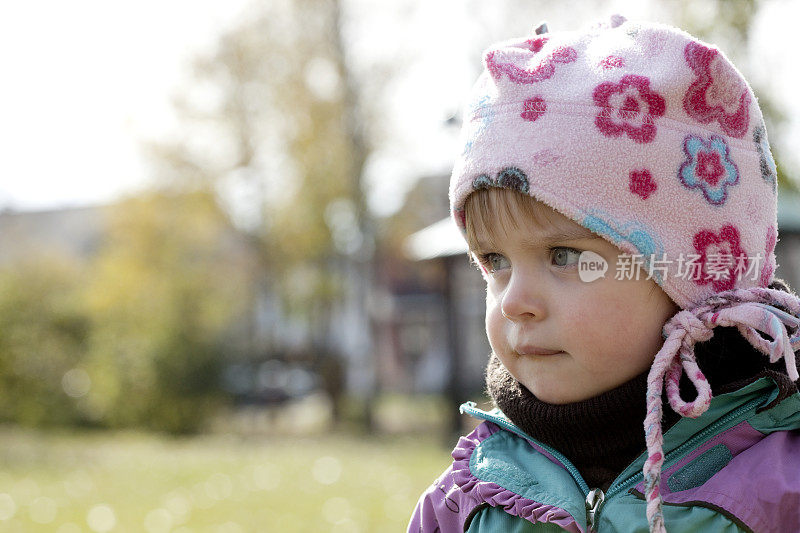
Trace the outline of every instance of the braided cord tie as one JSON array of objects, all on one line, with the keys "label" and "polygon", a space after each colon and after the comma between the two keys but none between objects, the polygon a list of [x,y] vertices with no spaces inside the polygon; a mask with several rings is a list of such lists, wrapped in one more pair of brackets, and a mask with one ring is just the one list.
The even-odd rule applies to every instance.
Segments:
[{"label": "braided cord tie", "polygon": [[[712,396],[710,385],[698,366],[694,355],[694,344],[711,339],[716,326],[735,327],[758,350],[769,357],[771,364],[783,358],[788,376],[794,381],[799,380],[794,351],[800,349],[800,301],[795,295],[775,289],[753,288],[727,291],[716,294],[697,307],[677,313],[664,326],[665,341],[655,358],[649,373],[646,398],[647,410],[644,425],[648,457],[643,467],[648,524],[651,532],[665,533],[660,487],[662,466],[664,462],[662,424],[662,393],[665,382],[670,406],[683,417],[697,418],[709,408]],[[688,403],[680,397],[679,382],[684,371],[695,387],[698,396]],[[786,308],[789,313],[775,307],[776,304]],[[769,336],[771,340],[761,337],[760,332]]]}]

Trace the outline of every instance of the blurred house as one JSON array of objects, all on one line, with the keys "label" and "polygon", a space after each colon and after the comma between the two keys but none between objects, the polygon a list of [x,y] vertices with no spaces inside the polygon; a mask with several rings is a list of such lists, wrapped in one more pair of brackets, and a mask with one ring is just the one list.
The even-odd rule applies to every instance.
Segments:
[{"label": "blurred house", "polygon": [[106,228],[103,211],[106,207],[95,206],[91,207],[70,208],[32,212],[0,211],[0,265],[5,265],[46,253],[46,254],[61,255],[79,259],[88,259],[101,245]]},{"label": "blurred house", "polygon": [[[308,394],[312,391],[331,387],[327,382],[334,378],[339,370],[327,362],[309,356],[307,327],[283,313],[277,297],[264,288],[257,276],[242,275],[253,285],[244,292],[252,295],[252,307],[249,314],[233,324],[225,339],[227,365],[223,378],[227,390],[244,403],[272,403]],[[115,213],[115,204],[21,212],[7,210],[0,212],[0,267],[11,267],[35,262],[65,259],[80,264],[88,264],[103,248],[110,230],[109,215]],[[251,272],[257,267],[257,252],[248,236],[231,226],[224,226],[220,232],[221,237],[214,247],[215,253],[239,270]],[[339,339],[338,344],[346,344],[346,340]]]},{"label": "blurred house", "polygon": [[[376,273],[370,314],[373,334],[377,387],[380,391],[419,394],[446,394],[455,403],[480,394],[484,386],[483,371],[489,348],[484,332],[483,319],[485,302],[483,281],[478,271],[467,259],[460,235],[443,217],[448,213],[447,186],[449,176],[431,175],[420,178],[406,196],[403,208],[386,223],[383,246],[376,255],[374,269]],[[428,227],[409,239],[408,235],[421,227]]]}]

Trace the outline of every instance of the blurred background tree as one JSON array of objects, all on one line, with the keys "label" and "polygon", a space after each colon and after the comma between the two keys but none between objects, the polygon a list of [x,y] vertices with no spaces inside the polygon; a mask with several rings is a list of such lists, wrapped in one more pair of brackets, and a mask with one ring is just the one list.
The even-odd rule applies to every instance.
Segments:
[{"label": "blurred background tree", "polygon": [[173,432],[185,432],[199,430],[223,400],[219,377],[225,354],[224,334],[234,321],[241,318],[248,285],[247,278],[252,271],[227,218],[208,191],[199,190],[183,194],[150,193],[122,202],[111,209],[107,241],[93,261],[85,291],[86,308],[90,321],[84,366],[93,385],[83,402],[88,416],[108,426],[139,426]]},{"label": "blurred background tree", "polygon": [[336,255],[357,253],[362,247],[360,235],[365,216],[360,180],[365,154],[355,96],[349,85],[339,30],[339,6],[337,0],[302,0],[267,3],[254,10],[252,17],[221,37],[216,53],[196,60],[193,83],[175,101],[181,131],[193,132],[171,144],[150,146],[157,183],[181,190],[203,185],[216,192],[237,226],[251,235],[260,248],[266,284],[281,295],[285,309],[312,321],[326,315],[315,307],[326,306],[337,294],[330,263]]},{"label": "blurred background tree", "polygon": [[23,425],[44,426],[59,424],[82,424],[86,417],[69,393],[78,394],[85,383],[85,371],[80,370],[85,354],[87,337],[90,329],[89,319],[82,304],[82,291],[87,277],[84,267],[69,258],[50,254],[41,254],[26,261],[7,265],[0,272],[0,421],[12,421]]},{"label": "blurred background tree", "polygon": [[[253,10],[255,14],[221,37],[214,54],[197,58],[192,82],[175,101],[179,133],[173,141],[148,145],[152,187],[107,208],[107,230],[99,249],[86,261],[36,257],[30,264],[12,266],[0,273],[0,284],[8,288],[0,296],[0,378],[3,384],[0,418],[25,424],[82,423],[113,427],[141,426],[174,433],[199,430],[226,399],[221,387],[222,365],[236,356],[267,357],[286,348],[274,336],[238,326],[251,322],[264,294],[278,296],[280,311],[302,325],[309,343],[301,347],[326,376],[322,385],[337,401],[344,378],[336,349],[324,345],[332,329],[333,305],[342,299],[342,276],[371,279],[371,231],[360,180],[367,149],[356,94],[349,79],[340,31],[340,7],[337,0],[303,0],[268,3]],[[369,282],[355,286],[360,309],[365,309]],[[364,310],[364,338],[369,339],[369,323]]]},{"label": "blurred background tree", "polygon": [[111,427],[136,426],[171,432],[200,430],[224,400],[219,381],[219,370],[224,360],[226,331],[240,318],[253,264],[226,217],[207,190],[181,194],[147,193],[118,203],[107,208],[108,226],[104,241],[88,260],[48,254],[5,265],[0,272],[0,420],[35,426],[71,424]]},{"label": "blurred background tree", "polygon": [[[371,230],[360,179],[366,155],[361,114],[356,93],[350,81],[340,33],[340,8],[338,0],[305,0],[264,4],[253,10],[253,15],[220,38],[216,51],[210,56],[199,57],[194,64],[194,78],[187,91],[174,99],[181,132],[192,132],[171,143],[150,145],[154,176],[161,189],[183,191],[200,187],[212,193],[237,229],[247,235],[259,263],[250,282],[255,289],[244,294],[245,308],[256,310],[267,299],[278,305],[277,315],[288,317],[305,332],[299,346],[285,339],[279,324],[265,334],[256,326],[240,331],[240,358],[263,359],[289,352],[303,352],[306,363],[321,370],[322,386],[332,400],[334,418],[338,418],[344,383],[342,355],[330,343],[336,304],[348,297],[358,301],[364,341],[360,350],[366,360],[370,337],[366,306],[372,270]],[[345,276],[355,276],[366,282],[355,286],[356,294],[343,294]]]}]

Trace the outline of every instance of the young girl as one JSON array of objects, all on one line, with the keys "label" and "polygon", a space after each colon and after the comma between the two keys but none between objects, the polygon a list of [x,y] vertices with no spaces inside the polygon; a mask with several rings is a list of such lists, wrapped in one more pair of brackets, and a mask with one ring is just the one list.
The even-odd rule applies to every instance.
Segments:
[{"label": "young girl", "polygon": [[617,16],[585,31],[549,34],[543,26],[532,36],[495,45],[484,54],[486,70],[480,78],[464,126],[465,146],[452,174],[450,194],[452,212],[487,283],[486,328],[492,351],[487,370],[487,389],[497,407],[486,413],[467,402],[461,410],[483,421],[470,435],[461,438],[452,454],[454,463],[420,498],[408,532],[637,531],[800,531],[800,396],[794,350],[800,349],[800,299],[775,277],[776,171],[756,97],[742,76],[720,51],[673,27],[628,22]]}]

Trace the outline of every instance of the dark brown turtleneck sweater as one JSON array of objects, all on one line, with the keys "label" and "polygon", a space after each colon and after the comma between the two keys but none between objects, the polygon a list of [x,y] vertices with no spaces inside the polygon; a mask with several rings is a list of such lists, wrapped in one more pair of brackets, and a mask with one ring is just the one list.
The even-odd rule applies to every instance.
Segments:
[{"label": "dark brown turtleneck sweater", "polygon": [[[540,401],[526,388],[513,378],[493,353],[487,367],[486,381],[489,394],[498,408],[513,422],[530,436],[559,450],[573,463],[590,486],[606,489],[617,475],[634,459],[645,450],[643,427],[647,372],[612,390],[595,397],[575,403],[555,405]],[[715,395],[735,390],[764,376],[772,377],[778,384],[781,392],[773,404],[797,391],[797,385],[786,375],[783,361],[772,364],[732,327],[717,327],[711,340],[695,345],[695,356]],[[671,410],[664,400],[664,432],[681,418]],[[684,375],[681,382],[681,395],[686,401],[693,398],[693,386]],[[784,284],[777,282],[770,287],[790,292]]]}]

